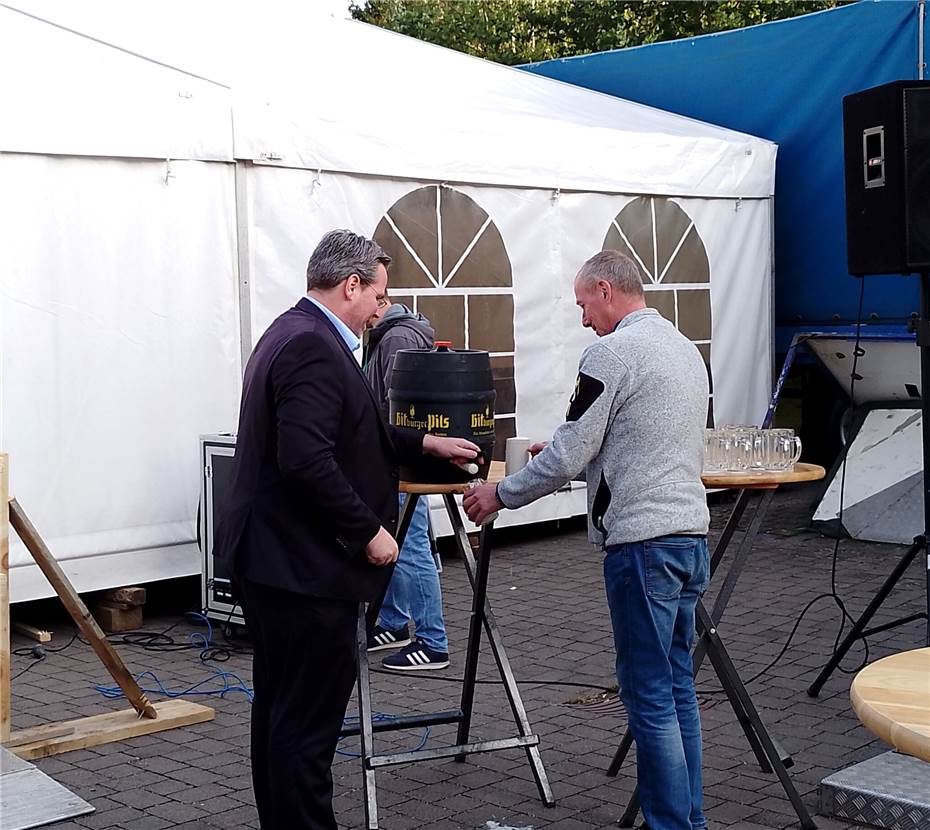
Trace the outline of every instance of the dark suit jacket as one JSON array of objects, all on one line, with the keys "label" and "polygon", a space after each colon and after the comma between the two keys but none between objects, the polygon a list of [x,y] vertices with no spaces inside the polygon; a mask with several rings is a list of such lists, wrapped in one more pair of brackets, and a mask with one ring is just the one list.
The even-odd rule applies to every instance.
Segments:
[{"label": "dark suit jacket", "polygon": [[421,454],[422,434],[387,427],[369,384],[346,344],[329,319],[306,297],[274,321],[253,350],[245,373],[231,486],[217,525],[213,551],[236,577],[295,592],[334,599],[375,600],[382,593],[392,569],[368,564],[364,548],[382,525],[394,534],[397,520],[398,462],[410,463]]}]

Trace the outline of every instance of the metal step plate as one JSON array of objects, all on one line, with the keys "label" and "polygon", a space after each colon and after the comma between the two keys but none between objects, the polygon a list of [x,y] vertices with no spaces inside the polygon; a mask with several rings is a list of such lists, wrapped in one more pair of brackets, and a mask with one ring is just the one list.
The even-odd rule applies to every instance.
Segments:
[{"label": "metal step plate", "polygon": [[820,782],[820,813],[876,827],[894,830],[930,830],[930,764],[915,758],[894,752],[887,752],[831,775]]},{"label": "metal step plate", "polygon": [[23,761],[4,748],[0,747],[0,827],[4,830],[23,830],[57,822],[64,819],[93,812],[94,808],[88,803],[74,794],[28,762]]}]

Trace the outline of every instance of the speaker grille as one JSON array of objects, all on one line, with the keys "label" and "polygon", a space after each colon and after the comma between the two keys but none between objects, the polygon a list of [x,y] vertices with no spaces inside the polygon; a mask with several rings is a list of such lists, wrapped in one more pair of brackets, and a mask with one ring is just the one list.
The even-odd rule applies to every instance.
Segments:
[{"label": "speaker grille", "polygon": [[905,231],[906,259],[909,266],[915,270],[925,270],[930,268],[930,88],[904,88],[905,192]]}]

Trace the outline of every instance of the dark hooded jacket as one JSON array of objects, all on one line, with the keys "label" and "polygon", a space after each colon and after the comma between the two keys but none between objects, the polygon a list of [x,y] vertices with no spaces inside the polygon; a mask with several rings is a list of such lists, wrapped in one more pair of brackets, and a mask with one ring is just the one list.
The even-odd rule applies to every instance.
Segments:
[{"label": "dark hooded jacket", "polygon": [[395,353],[402,349],[431,348],[434,343],[435,333],[428,319],[421,314],[412,312],[408,307],[401,303],[394,303],[387,311],[384,316],[369,333],[364,370],[387,419],[389,406],[387,395],[390,388]]}]

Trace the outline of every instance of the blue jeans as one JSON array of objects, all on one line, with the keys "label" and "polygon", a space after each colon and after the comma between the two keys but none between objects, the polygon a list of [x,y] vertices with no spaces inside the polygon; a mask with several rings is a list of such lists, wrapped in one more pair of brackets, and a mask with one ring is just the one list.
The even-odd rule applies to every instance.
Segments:
[{"label": "blue jeans", "polygon": [[[407,626],[409,620],[413,620],[417,638],[433,651],[448,652],[448,643],[443,616],[441,587],[435,562],[433,558],[429,536],[429,517],[427,497],[421,496],[416,505],[409,529],[403,543],[381,608],[379,621],[382,626],[391,630],[397,630]],[[399,501],[403,505],[404,495]]]},{"label": "blue jeans", "polygon": [[695,607],[709,580],[709,561],[705,536],[664,536],[649,540],[607,547],[604,562],[605,583],[617,655],[616,667],[621,698],[627,710],[629,726],[637,747],[637,775],[643,812],[650,830],[704,830],[707,825],[702,806],[701,725],[692,674],[691,648],[695,634]]}]

